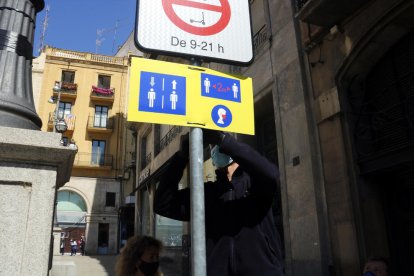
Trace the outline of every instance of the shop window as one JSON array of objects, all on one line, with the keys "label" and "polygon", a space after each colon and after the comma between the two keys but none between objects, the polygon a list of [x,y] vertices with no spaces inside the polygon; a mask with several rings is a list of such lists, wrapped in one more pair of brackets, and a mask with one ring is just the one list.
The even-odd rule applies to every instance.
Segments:
[{"label": "shop window", "polygon": [[[163,242],[164,245],[170,247],[182,247],[182,241],[184,226],[182,221],[175,220],[165,217],[156,214],[155,221],[155,237]],[[186,168],[183,175],[183,176],[179,184],[179,190],[188,186],[188,173]]]}]

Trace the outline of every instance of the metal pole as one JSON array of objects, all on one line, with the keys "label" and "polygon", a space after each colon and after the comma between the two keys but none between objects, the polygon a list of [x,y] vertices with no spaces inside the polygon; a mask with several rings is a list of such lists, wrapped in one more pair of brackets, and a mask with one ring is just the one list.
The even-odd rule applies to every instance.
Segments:
[{"label": "metal pole", "polygon": [[[205,213],[204,192],[203,169],[203,137],[201,128],[191,128],[190,133],[190,187],[191,221],[191,268],[193,276],[206,276],[206,252],[205,229]],[[195,61],[193,65],[200,66],[199,62]]]}]

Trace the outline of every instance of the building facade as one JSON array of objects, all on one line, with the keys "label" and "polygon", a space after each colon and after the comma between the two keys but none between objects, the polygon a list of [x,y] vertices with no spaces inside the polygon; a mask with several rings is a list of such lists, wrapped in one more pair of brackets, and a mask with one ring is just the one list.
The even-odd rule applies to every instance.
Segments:
[{"label": "building facade", "polygon": [[[413,35],[414,1],[386,0],[333,2],[326,0],[250,0],[255,60],[250,66],[242,67],[211,63],[202,65],[221,71],[253,77],[256,136],[237,135],[238,139],[250,144],[279,166],[281,175],[279,192],[275,201],[277,227],[283,236],[286,275],[360,275],[364,261],[371,255],[389,258],[391,275],[409,274],[413,243],[413,158],[414,84]],[[188,225],[154,216],[152,212],[152,200],[157,181],[169,159],[178,148],[183,128],[137,123],[137,232],[168,240],[170,247],[187,254]],[[188,174],[182,180],[182,186],[188,185]],[[207,168],[205,178],[210,176]],[[181,235],[177,243],[174,238]]]},{"label": "building facade", "polygon": [[134,205],[134,199],[125,197],[128,185],[132,187],[134,168],[133,157],[128,148],[135,148],[133,137],[126,132],[126,110],[128,71],[128,58],[98,55],[54,48],[46,47],[38,58],[33,61],[36,65],[35,78],[42,81],[34,86],[38,92],[37,111],[43,122],[42,131],[53,131],[57,121],[64,120],[68,128],[62,135],[62,145],[78,148],[74,163],[70,181],[58,190],[54,223],[55,243],[55,252],[59,252],[60,238],[63,232],[67,253],[70,249],[69,242],[71,238],[78,240],[85,235],[87,254],[116,254],[127,235],[133,235],[133,219],[132,225],[120,219],[128,205]]}]

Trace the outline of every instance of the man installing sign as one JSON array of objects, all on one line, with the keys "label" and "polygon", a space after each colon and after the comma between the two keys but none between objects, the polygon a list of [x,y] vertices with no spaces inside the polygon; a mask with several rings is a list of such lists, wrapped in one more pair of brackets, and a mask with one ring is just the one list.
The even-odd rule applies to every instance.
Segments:
[{"label": "man installing sign", "polygon": [[[207,265],[207,275],[234,276],[279,276],[284,275],[283,269],[281,248],[279,235],[276,229],[272,213],[272,204],[276,189],[279,175],[277,167],[246,144],[238,142],[230,135],[226,133],[203,129],[203,141],[212,146],[211,155],[213,163],[216,167],[216,181],[205,182],[205,210]],[[189,188],[179,190],[178,185],[189,158],[188,135],[182,135],[180,150],[173,156],[169,166],[162,178],[155,195],[154,210],[157,214],[170,218],[183,221],[190,221],[190,193]]]}]

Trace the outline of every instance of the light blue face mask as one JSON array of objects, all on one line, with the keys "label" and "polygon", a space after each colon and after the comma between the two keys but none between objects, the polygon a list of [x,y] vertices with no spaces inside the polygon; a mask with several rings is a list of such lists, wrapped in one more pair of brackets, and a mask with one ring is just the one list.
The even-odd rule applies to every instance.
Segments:
[{"label": "light blue face mask", "polygon": [[219,146],[215,145],[211,150],[211,156],[213,164],[215,167],[220,168],[226,167],[228,165],[233,162],[232,158],[229,156],[225,154],[219,152]]}]

